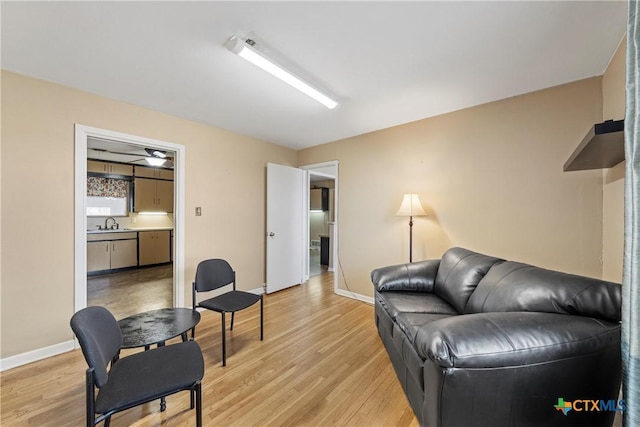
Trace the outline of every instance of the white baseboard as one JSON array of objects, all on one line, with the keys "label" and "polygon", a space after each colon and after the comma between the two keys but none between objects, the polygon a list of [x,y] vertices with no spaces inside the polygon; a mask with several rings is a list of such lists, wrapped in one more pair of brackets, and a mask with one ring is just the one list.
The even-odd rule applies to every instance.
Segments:
[{"label": "white baseboard", "polygon": [[35,350],[2,359],[0,359],[0,372],[40,360],[70,351],[75,348],[75,340],[70,340],[61,343]]},{"label": "white baseboard", "polygon": [[[0,372],[50,357],[58,355],[75,349],[75,340],[70,340],[61,343],[9,357],[0,360]],[[349,292],[339,290],[335,293],[348,297],[364,301],[373,304],[373,298],[368,297]],[[255,294],[260,295],[265,293],[263,287],[260,287],[247,291]],[[198,311],[203,310],[199,308]]]},{"label": "white baseboard", "polygon": [[335,292],[338,295],[354,299],[373,305],[374,303],[374,298],[355,293],[350,291],[346,291],[341,289],[336,289]]},{"label": "white baseboard", "polygon": [[251,290],[246,291],[257,295],[265,294],[264,287],[258,287],[260,288],[256,288]]}]

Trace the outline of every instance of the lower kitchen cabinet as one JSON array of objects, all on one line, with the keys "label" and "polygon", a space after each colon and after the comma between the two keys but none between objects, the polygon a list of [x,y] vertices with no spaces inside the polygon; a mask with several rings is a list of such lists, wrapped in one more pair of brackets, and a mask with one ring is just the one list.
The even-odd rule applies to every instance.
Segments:
[{"label": "lower kitchen cabinet", "polygon": [[113,269],[136,266],[138,262],[137,257],[137,240],[122,240],[120,241],[115,241],[111,242],[111,269]]},{"label": "lower kitchen cabinet", "polygon": [[110,269],[110,246],[111,242],[107,241],[102,241],[98,242],[87,242],[87,272],[92,272]]},{"label": "lower kitchen cabinet", "polygon": [[123,234],[113,233],[105,233],[105,234],[91,236],[100,240],[96,241],[87,241],[87,273],[99,271],[138,266],[137,247],[137,241],[135,233],[127,233]]},{"label": "lower kitchen cabinet", "polygon": [[138,233],[139,249],[139,266],[166,263],[171,262],[171,239],[169,230],[164,230],[162,231],[146,231]]}]

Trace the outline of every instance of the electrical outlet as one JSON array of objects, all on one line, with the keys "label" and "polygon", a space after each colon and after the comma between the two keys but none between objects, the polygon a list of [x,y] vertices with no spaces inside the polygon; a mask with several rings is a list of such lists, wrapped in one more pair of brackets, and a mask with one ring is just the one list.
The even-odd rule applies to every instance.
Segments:
[{"label": "electrical outlet", "polygon": [[195,210],[195,215],[197,216],[201,216],[202,214],[202,212],[201,207],[196,207]]}]

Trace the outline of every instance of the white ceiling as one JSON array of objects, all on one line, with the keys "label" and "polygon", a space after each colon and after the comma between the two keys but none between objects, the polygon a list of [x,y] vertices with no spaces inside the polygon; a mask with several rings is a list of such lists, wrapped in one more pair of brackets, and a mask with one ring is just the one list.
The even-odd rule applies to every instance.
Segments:
[{"label": "white ceiling", "polygon": [[[297,149],[312,146],[528,92],[602,74],[626,32],[627,3],[623,1],[405,2],[325,2],[210,2],[13,2],[1,1],[1,68],[43,79],[211,125]],[[341,98],[341,106],[331,111],[231,53],[223,45],[231,35],[245,36],[254,33]]]}]

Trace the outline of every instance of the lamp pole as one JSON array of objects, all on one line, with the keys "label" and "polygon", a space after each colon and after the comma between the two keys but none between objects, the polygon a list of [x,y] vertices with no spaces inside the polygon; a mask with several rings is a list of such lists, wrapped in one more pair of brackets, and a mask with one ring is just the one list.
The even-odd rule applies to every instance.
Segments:
[{"label": "lamp pole", "polygon": [[410,234],[409,247],[409,262],[412,263],[412,232],[413,222],[412,217],[410,214],[409,219]]}]

